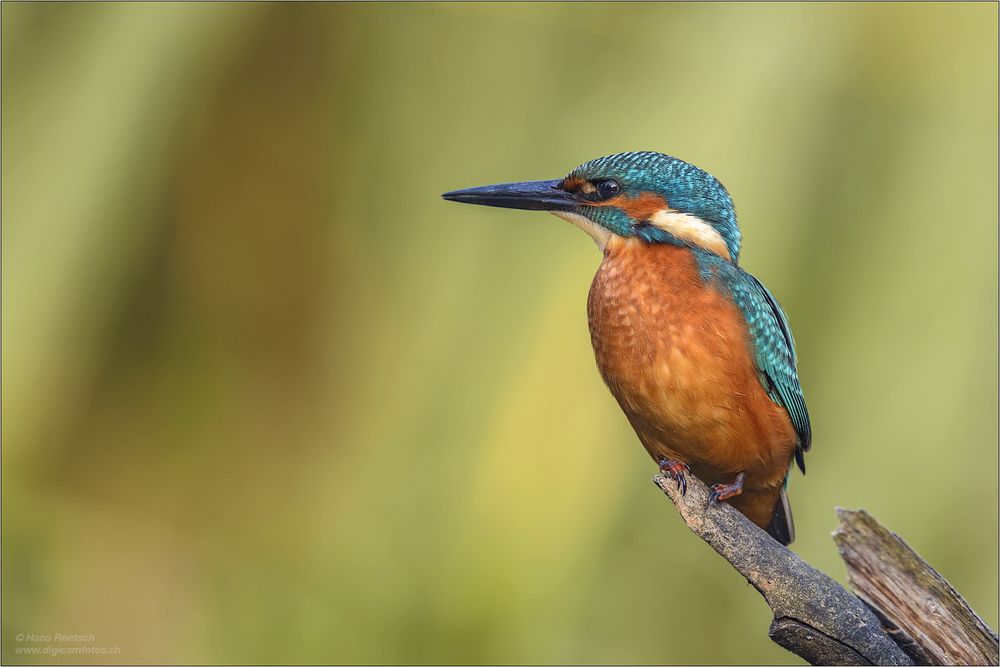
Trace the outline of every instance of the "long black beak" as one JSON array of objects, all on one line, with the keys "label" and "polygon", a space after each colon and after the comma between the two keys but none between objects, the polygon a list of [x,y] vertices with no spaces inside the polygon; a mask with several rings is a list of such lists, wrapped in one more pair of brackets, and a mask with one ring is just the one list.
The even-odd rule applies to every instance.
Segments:
[{"label": "long black beak", "polygon": [[558,187],[561,181],[551,180],[491,185],[449,192],[442,195],[445,200],[489,206],[517,209],[551,211],[573,211],[579,203],[573,194]]}]

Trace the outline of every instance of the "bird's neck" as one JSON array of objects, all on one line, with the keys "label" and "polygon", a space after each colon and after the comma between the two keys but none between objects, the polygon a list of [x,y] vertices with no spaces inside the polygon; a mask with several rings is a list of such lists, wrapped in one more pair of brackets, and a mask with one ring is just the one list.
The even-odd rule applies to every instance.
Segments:
[{"label": "bird's neck", "polygon": [[669,259],[684,256],[692,258],[703,283],[717,281],[721,274],[728,274],[734,266],[728,259],[728,253],[724,256],[665,231],[657,230],[654,241],[648,241],[642,233],[634,237],[622,237],[612,234],[603,247],[605,260],[612,259],[626,255],[641,257],[650,262],[677,261]]}]

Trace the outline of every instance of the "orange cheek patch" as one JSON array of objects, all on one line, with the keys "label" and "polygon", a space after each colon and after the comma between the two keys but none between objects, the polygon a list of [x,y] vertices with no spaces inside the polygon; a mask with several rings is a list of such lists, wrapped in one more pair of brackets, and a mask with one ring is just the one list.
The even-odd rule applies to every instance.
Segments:
[{"label": "orange cheek patch", "polygon": [[648,219],[658,212],[664,210],[669,210],[669,205],[663,197],[650,193],[644,193],[638,197],[633,198],[621,196],[606,201],[593,203],[594,206],[615,206],[622,210],[634,220],[641,222]]},{"label": "orange cheek patch", "polygon": [[567,191],[581,193],[579,192],[588,193],[594,191],[594,186],[584,179],[577,177],[568,177],[561,182],[561,188]]}]

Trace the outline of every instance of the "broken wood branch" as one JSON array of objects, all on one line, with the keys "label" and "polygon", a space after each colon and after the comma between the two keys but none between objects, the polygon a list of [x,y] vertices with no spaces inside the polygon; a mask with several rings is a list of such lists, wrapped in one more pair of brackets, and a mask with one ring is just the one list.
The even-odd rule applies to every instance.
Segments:
[{"label": "broken wood branch", "polygon": [[841,556],[846,563],[850,586],[862,600],[874,610],[895,640],[908,651],[919,665],[997,665],[1000,660],[1000,639],[982,618],[978,616],[952,586],[897,535],[885,528],[864,510],[852,511],[838,508],[839,525],[833,535]]},{"label": "broken wood branch", "polygon": [[[684,495],[673,480],[658,474],[653,482],[670,498],[688,527],[721,555],[761,593],[775,615],[768,634],[773,641],[812,664],[846,665],[997,664],[997,636],[968,606],[952,587],[900,540],[864,512],[841,512],[842,525],[834,536],[848,565],[851,584],[861,594],[860,598],[791,552],[725,502],[710,506],[707,486],[689,474]],[[932,624],[912,618],[939,607],[944,612]],[[930,598],[901,604],[897,597],[922,596]],[[956,633],[965,639],[955,640]]]}]

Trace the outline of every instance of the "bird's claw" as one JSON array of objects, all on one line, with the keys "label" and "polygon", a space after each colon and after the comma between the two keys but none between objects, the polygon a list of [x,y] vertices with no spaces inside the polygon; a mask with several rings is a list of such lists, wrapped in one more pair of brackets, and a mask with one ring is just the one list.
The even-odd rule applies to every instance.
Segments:
[{"label": "bird's claw", "polygon": [[676,482],[677,488],[681,490],[682,496],[686,494],[687,487],[686,474],[690,472],[689,466],[684,462],[661,458],[659,464],[661,474],[669,477]]},{"label": "bird's claw", "polygon": [[742,493],[745,473],[740,471],[732,483],[728,484],[719,483],[712,485],[709,497],[709,505],[715,506],[721,501],[734,497]]}]

